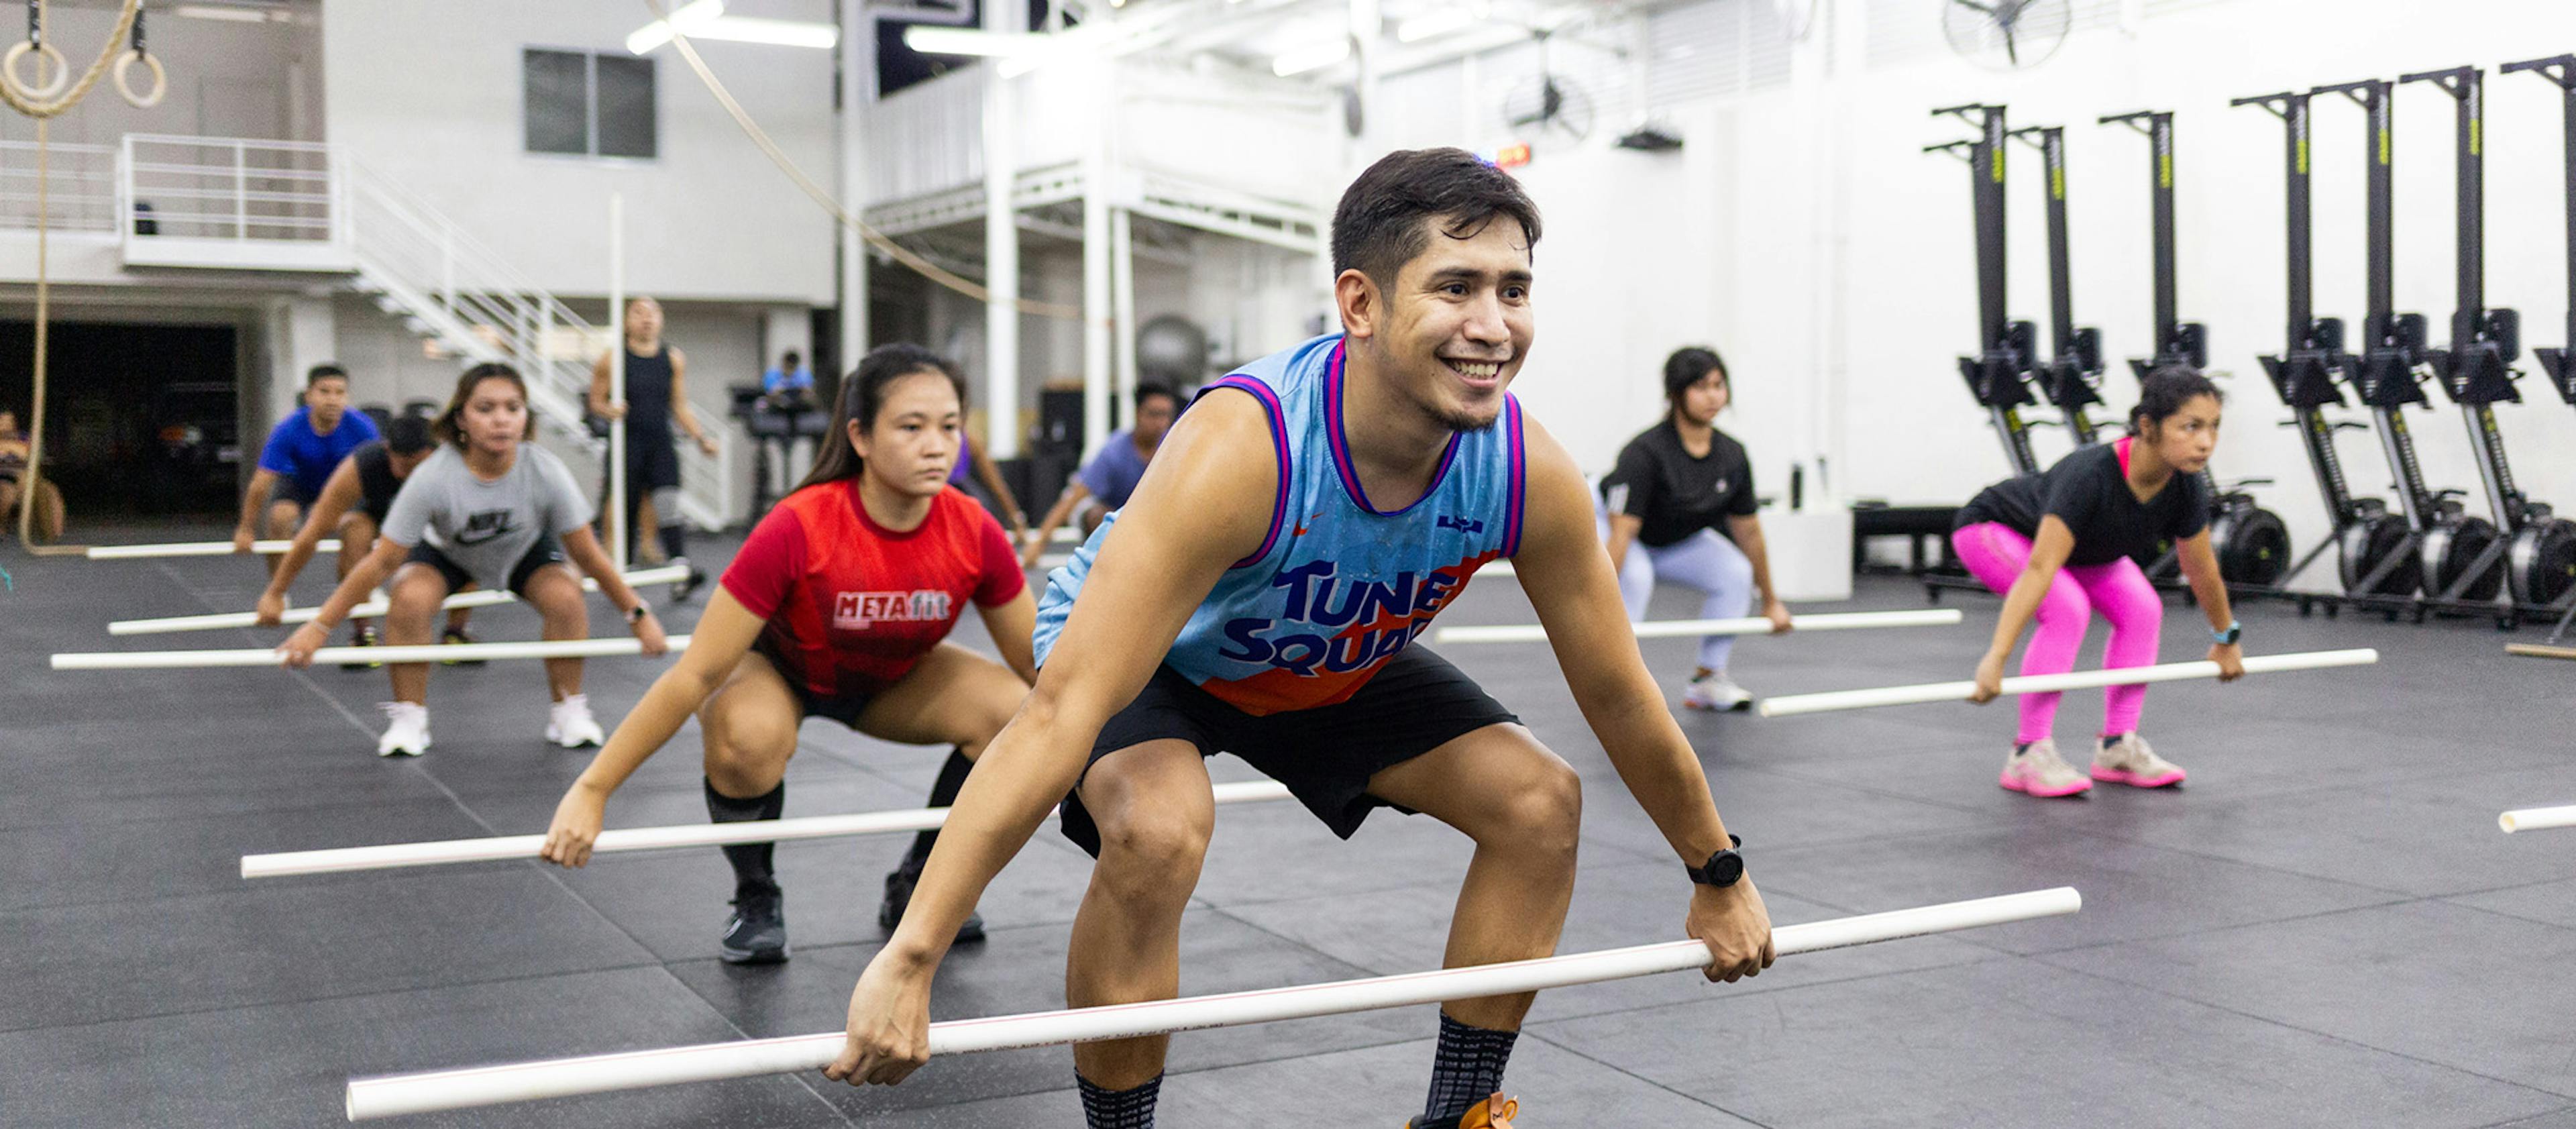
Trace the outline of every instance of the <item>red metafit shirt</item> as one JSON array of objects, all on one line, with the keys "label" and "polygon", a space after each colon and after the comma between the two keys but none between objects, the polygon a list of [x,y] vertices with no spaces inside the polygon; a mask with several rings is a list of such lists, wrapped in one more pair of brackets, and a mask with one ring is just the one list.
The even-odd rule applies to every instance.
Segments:
[{"label": "red metafit shirt", "polygon": [[746,608],[767,621],[762,640],[789,666],[780,673],[823,697],[867,696],[890,687],[947,636],[968,599],[985,608],[1015,599],[1027,584],[1016,555],[999,523],[975,500],[951,486],[934,498],[924,523],[909,532],[890,531],[866,515],[854,478],[807,487],[789,495],[758,523],[719,581]]}]

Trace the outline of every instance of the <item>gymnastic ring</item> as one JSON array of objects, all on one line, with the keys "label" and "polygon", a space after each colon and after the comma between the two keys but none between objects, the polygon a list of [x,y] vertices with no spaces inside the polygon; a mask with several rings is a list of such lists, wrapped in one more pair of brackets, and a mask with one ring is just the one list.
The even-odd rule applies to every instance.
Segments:
[{"label": "gymnastic ring", "polygon": [[[158,105],[167,93],[166,72],[157,58],[139,50],[134,50],[119,56],[113,71],[113,80],[120,95],[136,108],[150,108]],[[149,68],[155,83],[148,98],[137,96],[129,84],[129,69],[138,58]]]},{"label": "gymnastic ring", "polygon": [[[69,84],[70,76],[67,60],[50,44],[39,44],[31,40],[14,44],[0,59],[0,76],[25,97],[39,99],[50,98],[60,93]],[[57,68],[52,82],[40,89],[20,79],[17,70],[20,60],[32,51],[38,53],[40,77],[42,64],[49,62]]]}]

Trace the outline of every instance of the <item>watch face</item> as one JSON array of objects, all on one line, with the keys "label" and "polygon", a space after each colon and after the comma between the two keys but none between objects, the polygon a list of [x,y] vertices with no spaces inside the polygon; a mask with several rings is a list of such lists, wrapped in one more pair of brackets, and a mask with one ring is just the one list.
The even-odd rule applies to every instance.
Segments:
[{"label": "watch face", "polygon": [[1704,872],[1712,885],[1724,886],[1731,885],[1740,878],[1744,870],[1744,863],[1741,856],[1731,850],[1720,852],[1712,856]]}]

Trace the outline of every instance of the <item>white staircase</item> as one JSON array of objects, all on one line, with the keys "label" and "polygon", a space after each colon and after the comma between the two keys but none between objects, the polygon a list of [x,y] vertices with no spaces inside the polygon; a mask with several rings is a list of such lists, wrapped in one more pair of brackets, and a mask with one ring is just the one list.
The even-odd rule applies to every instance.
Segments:
[{"label": "white staircase", "polygon": [[[584,425],[591,365],[611,340],[420,198],[337,148],[326,144],[127,134],[119,155],[117,204],[128,265],[321,272],[345,275],[347,283],[417,335],[466,360],[509,362],[528,378],[531,406],[550,435],[604,463],[607,446]],[[708,429],[721,446],[713,457],[682,443],[682,519],[705,530],[725,525],[730,494],[725,428]]]}]

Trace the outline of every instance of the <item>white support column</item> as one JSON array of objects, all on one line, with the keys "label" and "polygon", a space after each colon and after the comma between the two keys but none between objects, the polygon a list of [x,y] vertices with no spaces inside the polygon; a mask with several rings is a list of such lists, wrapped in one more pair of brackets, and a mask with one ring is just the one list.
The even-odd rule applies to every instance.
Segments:
[{"label": "white support column", "polygon": [[1133,394],[1138,382],[1136,305],[1133,268],[1131,212],[1124,208],[1111,209],[1110,245],[1112,280],[1113,352],[1117,382],[1116,396],[1119,402],[1130,406],[1120,408],[1122,416],[1132,424]]},{"label": "white support column", "polygon": [[[300,403],[306,373],[312,366],[337,358],[335,312],[330,298],[299,295],[274,300],[267,310],[270,368],[267,392],[261,399],[269,414],[260,431],[291,414]],[[351,403],[397,399],[392,373],[352,372]],[[254,432],[246,426],[241,433],[248,438]]]},{"label": "white support column", "polygon": [[[1007,460],[1020,454],[1019,329],[1019,260],[1013,190],[1016,168],[1016,124],[1013,83],[1001,77],[997,60],[983,61],[983,141],[985,204],[986,285],[989,293],[985,324],[987,387],[984,402],[988,423],[985,451],[988,457]],[[983,6],[983,30],[999,34],[1018,32],[1026,16],[1022,5],[995,2]]]},{"label": "white support column", "polygon": [[[876,101],[875,18],[868,12],[868,0],[845,0],[841,5],[841,26],[840,203],[851,216],[865,215],[866,123]],[[870,345],[869,307],[869,248],[855,229],[841,224],[838,235],[841,249],[839,367],[843,374],[852,369]],[[818,384],[838,373],[826,374],[817,367]]]},{"label": "white support column", "polygon": [[1083,360],[1084,416],[1083,451],[1098,452],[1111,430],[1113,366],[1113,340],[1124,327],[1123,319],[1116,321],[1111,291],[1113,246],[1112,194],[1115,181],[1110,142],[1112,64],[1102,61],[1090,67],[1095,110],[1089,117],[1094,131],[1086,156],[1083,193]]}]

